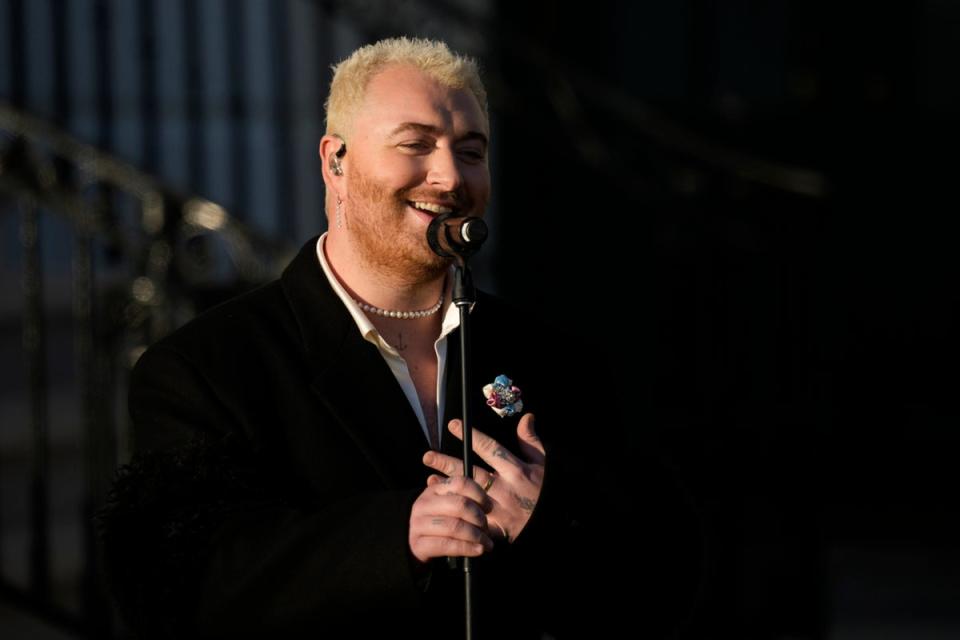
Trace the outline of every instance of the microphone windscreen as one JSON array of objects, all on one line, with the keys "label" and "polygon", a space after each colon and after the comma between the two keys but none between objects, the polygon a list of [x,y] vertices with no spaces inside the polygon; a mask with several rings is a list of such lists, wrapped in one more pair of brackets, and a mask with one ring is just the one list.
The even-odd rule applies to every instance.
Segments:
[{"label": "microphone windscreen", "polygon": [[465,258],[477,252],[488,236],[488,228],[481,218],[464,216],[454,217],[451,212],[435,217],[428,226],[427,231],[428,244],[435,253],[443,257],[452,258],[460,257]]}]

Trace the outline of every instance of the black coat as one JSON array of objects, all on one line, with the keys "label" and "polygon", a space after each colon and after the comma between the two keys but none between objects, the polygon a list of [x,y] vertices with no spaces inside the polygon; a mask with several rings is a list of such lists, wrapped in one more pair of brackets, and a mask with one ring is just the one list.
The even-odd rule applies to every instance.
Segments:
[{"label": "black coat", "polygon": [[[110,505],[101,517],[108,577],[126,620],[146,637],[376,637],[462,637],[462,573],[438,560],[426,571],[413,561],[407,539],[410,510],[431,471],[420,462],[428,445],[413,410],[377,349],[366,341],[323,275],[311,239],[279,280],[209,311],[147,350],[134,370],[129,391],[136,455],[117,477]],[[605,372],[585,363],[571,341],[549,333],[494,298],[481,294],[473,311],[473,425],[517,453],[517,417],[501,419],[485,406],[480,387],[505,373],[523,390],[525,409],[537,414],[537,430],[548,451],[544,487],[531,520],[518,539],[475,562],[478,638],[539,637],[542,629],[559,638],[593,636],[626,620],[647,631],[669,628],[688,605],[695,579],[691,571],[699,552],[675,490],[647,463],[630,470],[618,455],[617,427],[599,391]],[[445,420],[460,416],[459,330],[449,336]],[[459,457],[461,442],[446,432],[443,450]],[[612,588],[624,578],[629,588]]]}]

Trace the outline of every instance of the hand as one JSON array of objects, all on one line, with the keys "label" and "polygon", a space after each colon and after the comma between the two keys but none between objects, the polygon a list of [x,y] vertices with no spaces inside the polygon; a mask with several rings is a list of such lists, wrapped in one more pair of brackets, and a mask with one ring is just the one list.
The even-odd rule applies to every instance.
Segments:
[{"label": "hand", "polygon": [[[483,486],[486,494],[492,502],[492,508],[487,511],[486,518],[490,531],[510,543],[520,535],[530,518],[539,497],[543,480],[545,461],[545,450],[534,429],[534,414],[526,414],[521,419],[517,428],[519,447],[526,461],[519,459],[492,438],[477,430],[472,430],[473,448],[477,455],[494,469],[494,474],[478,467],[473,468],[474,479]],[[428,488],[442,486],[444,482],[463,480],[463,461],[431,450],[424,455],[424,464],[444,474],[444,476],[433,474],[428,479]],[[462,424],[460,420],[451,420],[448,426],[451,433],[462,440]]]},{"label": "hand", "polygon": [[474,480],[461,477],[457,478],[445,478],[441,481],[430,483],[415,501],[411,511],[408,542],[411,552],[422,564],[433,558],[449,556],[475,557],[493,549],[493,542],[487,531],[487,513],[492,507],[492,501]]}]

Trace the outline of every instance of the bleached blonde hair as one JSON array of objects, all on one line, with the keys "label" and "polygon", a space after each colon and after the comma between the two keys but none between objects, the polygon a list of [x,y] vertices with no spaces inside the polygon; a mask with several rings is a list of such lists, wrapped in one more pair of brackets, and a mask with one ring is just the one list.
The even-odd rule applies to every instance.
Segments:
[{"label": "bleached blonde hair", "polygon": [[370,80],[387,66],[394,64],[411,64],[445,86],[454,89],[468,89],[474,94],[486,118],[488,117],[487,94],[480,77],[478,66],[474,59],[452,52],[444,42],[417,38],[400,37],[382,40],[359,48],[348,57],[332,67],[334,73],[325,107],[326,113],[326,133],[338,135],[345,139],[349,136],[353,118],[363,101],[366,88]]}]

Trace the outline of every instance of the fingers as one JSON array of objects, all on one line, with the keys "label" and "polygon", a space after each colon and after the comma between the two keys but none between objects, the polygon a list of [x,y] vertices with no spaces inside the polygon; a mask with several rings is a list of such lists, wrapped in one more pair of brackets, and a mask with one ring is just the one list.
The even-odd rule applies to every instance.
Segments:
[{"label": "fingers", "polygon": [[[470,498],[456,493],[440,493],[448,489],[445,484],[435,480],[418,498],[411,511],[409,535],[409,544],[411,551],[418,560],[425,562],[431,558],[445,556],[476,556],[493,549],[493,541],[487,532],[487,518],[479,504]],[[467,481],[475,486],[478,493],[480,488],[472,481]]]},{"label": "fingers", "polygon": [[[522,457],[513,454],[495,439],[480,431],[473,430],[473,451],[495,471],[473,469],[476,482],[463,479],[463,462],[457,459],[432,450],[424,456],[424,463],[446,476],[452,476],[472,489],[476,483],[491,498],[487,530],[494,538],[511,543],[523,532],[536,506],[541,490],[545,466],[545,449],[535,429],[535,418],[531,413],[521,417],[517,425],[517,437]],[[462,421],[451,420],[448,427],[451,433],[462,440]],[[442,482],[453,482],[453,477],[433,476],[427,480],[430,487],[437,486]]]},{"label": "fingers", "polygon": [[[463,479],[463,462],[459,459],[432,451],[428,451],[423,458],[424,464],[446,476],[428,476],[428,486],[433,486],[430,484],[459,478]],[[476,496],[482,496],[492,486],[495,475],[476,465],[472,470],[472,474],[475,481],[474,483],[465,483],[465,495],[472,497],[479,503],[483,504],[483,501]],[[474,492],[469,486],[471,484],[477,486],[479,493]]]},{"label": "fingers", "polygon": [[527,413],[520,419],[517,429],[518,439],[521,452],[526,457],[529,462],[536,464],[545,464],[545,450],[541,441],[535,431],[535,416],[531,413]]},{"label": "fingers", "polygon": [[[489,499],[490,493],[496,479],[496,475],[480,468],[476,467],[473,472],[476,479],[475,484],[479,487],[479,482],[483,479],[483,484],[480,488],[480,494],[483,500],[478,502],[487,514],[492,507],[493,503],[492,499]],[[449,482],[451,478],[435,474],[433,474],[427,477],[427,486],[432,487]],[[460,480],[463,476],[454,476],[454,479]],[[471,497],[475,495],[471,489]]]},{"label": "fingers", "polygon": [[[484,513],[488,512],[492,507],[492,501],[481,486],[475,481],[459,476],[445,477],[434,474],[428,477],[427,482],[428,487],[433,487],[438,495],[459,495],[469,499],[481,507]],[[491,476],[488,472],[475,469],[475,474],[481,471],[487,476]]]},{"label": "fingers", "polygon": [[[522,462],[494,439],[478,430],[472,429],[473,449],[477,455],[493,468],[498,474],[509,476],[516,474]],[[458,420],[451,420],[448,427],[455,436],[462,439],[462,422]]]},{"label": "fingers", "polygon": [[427,451],[424,455],[422,460],[425,465],[449,477],[459,476],[463,476],[463,464],[461,460],[444,454],[433,451]]},{"label": "fingers", "polygon": [[479,557],[487,550],[483,544],[465,541],[439,536],[420,536],[411,542],[411,550],[416,558],[424,563],[433,558],[444,557]]},{"label": "fingers", "polygon": [[[485,529],[487,525],[487,521],[485,508],[491,500],[483,494],[482,503],[458,493],[440,494],[435,492],[435,498],[425,505],[426,511],[432,516],[450,517],[461,519],[474,526]],[[436,487],[441,485],[435,485],[434,490],[436,492]]]},{"label": "fingers", "polygon": [[411,517],[411,529],[420,537],[434,537],[445,538],[471,544],[478,544],[488,551],[493,548],[493,541],[486,532],[486,527],[479,527],[460,518],[431,514]]}]

